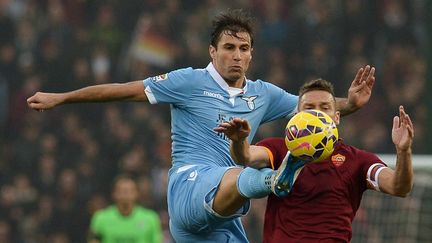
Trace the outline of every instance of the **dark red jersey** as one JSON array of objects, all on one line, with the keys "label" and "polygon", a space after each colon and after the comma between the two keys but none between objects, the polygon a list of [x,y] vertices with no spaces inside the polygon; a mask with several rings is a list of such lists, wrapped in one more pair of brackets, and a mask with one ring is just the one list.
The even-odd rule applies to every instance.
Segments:
[{"label": "dark red jersey", "polygon": [[[370,166],[376,163],[383,163],[376,155],[355,148],[346,144],[339,140],[332,155],[326,160],[315,163],[307,163],[299,175],[288,197],[280,198],[274,195],[269,196],[265,215],[264,232],[264,243],[277,242],[299,242],[303,243],[310,242],[349,242],[352,236],[352,222],[360,203],[363,192],[367,189],[366,175]],[[260,141],[257,145],[267,147],[272,153],[274,160],[274,167],[278,168],[287,153],[287,148],[283,138],[271,138]]]}]

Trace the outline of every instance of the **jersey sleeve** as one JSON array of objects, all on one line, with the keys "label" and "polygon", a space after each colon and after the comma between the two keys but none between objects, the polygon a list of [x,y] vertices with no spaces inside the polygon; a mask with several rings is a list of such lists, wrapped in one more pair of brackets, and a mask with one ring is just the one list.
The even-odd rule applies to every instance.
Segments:
[{"label": "jersey sleeve", "polygon": [[151,104],[162,103],[180,104],[181,103],[188,99],[191,93],[191,88],[194,84],[195,78],[193,78],[194,72],[195,71],[191,68],[177,70],[164,74],[153,77],[148,78],[143,81],[145,88],[145,92]]},{"label": "jersey sleeve", "polygon": [[271,154],[273,158],[272,169],[277,169],[286,155],[287,151],[288,151],[285,144],[284,138],[269,138],[261,140],[255,145],[260,146],[267,148],[269,153],[271,153]]},{"label": "jersey sleeve", "polygon": [[375,189],[375,190],[379,191],[379,182],[378,178],[380,171],[388,166],[376,155],[372,153],[361,151],[362,157],[361,172],[361,176],[363,183],[364,181],[365,190],[367,187],[367,183],[371,184]]},{"label": "jersey sleeve", "polygon": [[269,105],[268,109],[264,117],[263,122],[264,123],[268,122],[285,117],[290,117],[294,115],[297,109],[298,101],[298,96],[291,94],[280,88],[270,83],[263,82],[267,87],[267,93],[266,95],[268,98],[267,102]]}]

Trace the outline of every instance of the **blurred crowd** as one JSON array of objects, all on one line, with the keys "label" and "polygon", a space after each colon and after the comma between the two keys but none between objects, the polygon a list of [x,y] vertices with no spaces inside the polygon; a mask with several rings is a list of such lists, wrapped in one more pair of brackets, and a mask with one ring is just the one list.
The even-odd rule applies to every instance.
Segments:
[{"label": "blurred crowd", "polygon": [[[399,104],[403,104],[414,122],[416,131],[414,153],[428,153],[428,140],[432,135],[428,122],[431,118],[432,98],[427,96],[427,55],[429,39],[427,18],[431,14],[432,4],[422,0],[350,0],[308,1],[264,0],[219,1],[213,0],[127,0],[0,0],[0,242],[55,242],[59,243],[85,242],[90,218],[95,211],[111,203],[110,194],[112,180],[118,173],[129,173],[135,175],[139,183],[141,194],[140,202],[143,206],[157,210],[160,214],[165,232],[165,241],[170,242],[166,204],[167,172],[170,166],[170,114],[168,106],[133,103],[118,103],[69,105],[40,113],[27,108],[26,99],[36,91],[67,91],[89,85],[142,79],[182,67],[204,68],[210,60],[208,52],[211,20],[214,15],[229,8],[241,8],[251,11],[256,23],[254,56],[248,78],[265,80],[278,85],[295,94],[303,81],[322,77],[334,83],[337,96],[344,97],[359,67],[369,63],[377,67],[376,82],[371,100],[367,106],[351,116],[344,118],[340,127],[340,134],[350,143],[364,149],[379,153],[394,153],[390,135],[393,116],[397,114]],[[262,214],[266,201],[259,200],[244,221],[252,242],[258,242],[261,236]],[[284,121],[272,123],[261,128],[256,138],[283,135]]]}]

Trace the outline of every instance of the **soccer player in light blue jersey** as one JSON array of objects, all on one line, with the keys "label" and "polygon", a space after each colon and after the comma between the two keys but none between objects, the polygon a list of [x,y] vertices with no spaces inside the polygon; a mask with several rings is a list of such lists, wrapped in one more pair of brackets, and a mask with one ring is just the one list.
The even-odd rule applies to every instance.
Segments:
[{"label": "soccer player in light blue jersey", "polygon": [[[296,111],[298,97],[262,80],[251,81],[246,78],[245,74],[252,58],[253,42],[253,34],[250,18],[242,11],[234,10],[215,17],[209,50],[211,61],[204,69],[185,68],[142,80],[119,84],[104,84],[86,87],[78,90],[62,93],[46,93],[38,92],[27,100],[29,107],[41,111],[68,103],[117,101],[121,100],[138,101],[147,101],[152,104],[167,103],[171,105],[172,127],[172,167],[169,172],[168,199],[168,207],[170,218],[170,230],[176,242],[248,242],[247,238],[239,217],[246,214],[249,208],[249,198],[264,197],[279,187],[277,173],[270,169],[256,170],[252,173],[235,164],[229,154],[229,142],[226,136],[213,130],[218,125],[235,117],[249,120],[252,130],[248,139],[252,139],[259,125],[274,120],[288,117]],[[359,70],[348,92],[348,98],[341,98],[336,101],[341,114],[348,114],[360,108],[368,102],[374,82],[374,68],[367,66]]]}]

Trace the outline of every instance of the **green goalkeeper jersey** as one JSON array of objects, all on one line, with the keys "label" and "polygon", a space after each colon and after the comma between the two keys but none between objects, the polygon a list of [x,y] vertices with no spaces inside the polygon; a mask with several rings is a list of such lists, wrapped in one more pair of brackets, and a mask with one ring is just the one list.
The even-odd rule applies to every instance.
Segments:
[{"label": "green goalkeeper jersey", "polygon": [[160,243],[162,240],[162,233],[160,223],[160,219],[157,213],[154,211],[137,206],[135,207],[130,215],[126,216],[121,215],[116,206],[111,206],[107,208],[96,212],[91,221],[91,230],[102,243]]}]

